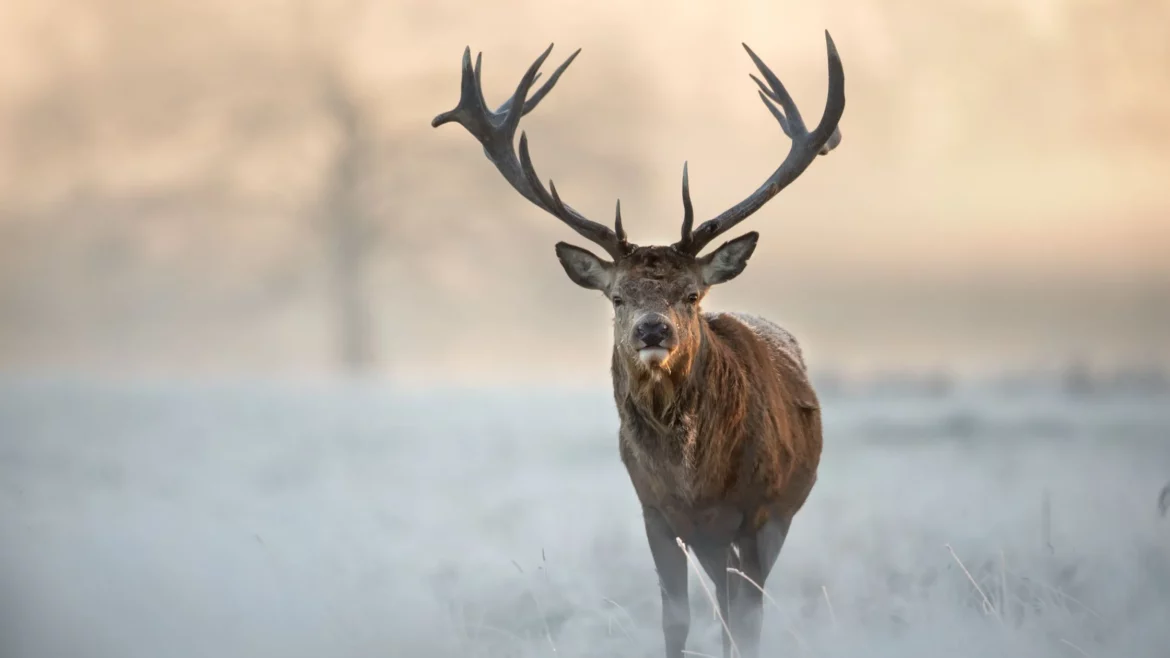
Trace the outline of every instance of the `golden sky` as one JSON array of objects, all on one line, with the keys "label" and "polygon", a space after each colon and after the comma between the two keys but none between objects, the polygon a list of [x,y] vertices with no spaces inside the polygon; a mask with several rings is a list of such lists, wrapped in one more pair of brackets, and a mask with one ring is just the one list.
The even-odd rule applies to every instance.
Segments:
[{"label": "golden sky", "polygon": [[[301,299],[264,318],[234,316],[212,303],[289,258],[314,267],[314,235],[294,218],[318,196],[337,132],[314,108],[316,74],[328,70],[344,83],[368,114],[379,163],[377,211],[392,231],[407,226],[426,253],[418,262],[396,268],[391,244],[370,283],[387,346],[413,341],[414,362],[395,357],[396,369],[493,372],[502,362],[482,345],[545,346],[547,317],[569,312],[579,326],[561,337],[567,360],[592,373],[608,346],[606,305],[568,283],[552,255],[552,242],[576,237],[508,190],[469,136],[453,125],[432,131],[428,120],[457,99],[459,59],[464,45],[484,51],[485,92],[500,103],[539,50],[556,41],[552,60],[585,49],[547,101],[524,121],[538,168],[582,212],[608,222],[618,195],[633,241],[672,241],[680,218],[679,175],[688,160],[697,215],[713,215],[747,195],[780,163],[788,143],[755,94],[743,40],[785,80],[809,122],[821,112],[826,89],[823,29],[830,28],[845,63],[847,96],[842,145],[743,226],[764,234],[747,274],[714,295],[711,303],[767,313],[791,325],[823,362],[965,364],[1085,354],[1118,357],[1167,356],[1170,295],[1170,193],[1170,49],[1164,36],[1170,3],[1129,0],[736,2],[386,2],[11,0],[0,6],[0,141],[14,146],[0,151],[0,220],[14,227],[0,281],[10,299],[37,299],[25,322],[0,323],[0,363],[39,363],[36,354],[67,342],[77,363],[135,360],[180,369],[215,360],[261,370],[328,363],[327,313],[309,274]],[[100,286],[73,265],[102,241],[101,215],[85,213],[78,199],[162,204],[169,220],[119,225],[141,265]],[[120,320],[151,338],[133,346],[111,345],[100,310],[84,310],[96,295],[113,295],[140,320]],[[43,229],[70,206],[88,238]],[[152,296],[191,299],[178,311],[141,312]],[[177,356],[174,325],[204,327]],[[508,366],[524,372],[541,367],[513,354]],[[181,282],[154,290],[145,282],[161,274]],[[205,277],[199,248],[219,254]]]}]

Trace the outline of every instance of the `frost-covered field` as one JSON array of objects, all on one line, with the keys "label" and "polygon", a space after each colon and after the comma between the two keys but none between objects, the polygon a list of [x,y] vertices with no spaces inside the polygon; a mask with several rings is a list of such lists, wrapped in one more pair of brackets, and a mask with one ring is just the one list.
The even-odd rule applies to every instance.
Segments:
[{"label": "frost-covered field", "polygon": [[[615,417],[607,391],[399,392],[377,386],[115,385],[7,381],[0,385],[0,657],[9,658],[365,657],[660,656],[659,597],[636,503],[616,454]],[[1165,657],[1170,649],[1170,521],[1156,515],[1157,490],[1170,478],[1170,402],[1164,397],[1070,398],[1040,389],[1002,393],[965,389],[946,397],[825,397],[826,447],[818,486],[796,522],[770,583],[764,647],[775,656],[1084,656]],[[692,651],[718,654],[718,635],[704,591],[692,577]]]}]

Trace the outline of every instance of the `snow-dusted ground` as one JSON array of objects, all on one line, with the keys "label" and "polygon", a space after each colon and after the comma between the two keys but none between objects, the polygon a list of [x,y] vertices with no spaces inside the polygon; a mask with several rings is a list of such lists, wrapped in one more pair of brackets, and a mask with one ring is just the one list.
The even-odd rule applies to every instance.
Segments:
[{"label": "snow-dusted ground", "polygon": [[[634,497],[616,454],[615,417],[608,391],[398,392],[375,386],[89,384],[8,380],[0,384],[0,657],[13,658],[660,656],[656,581]],[[826,451],[817,488],[796,523],[767,588],[766,654],[780,656],[1124,656],[1170,656],[1170,520],[1156,517],[1156,493],[1170,477],[1170,402],[1165,398],[1069,398],[1041,390],[1000,393],[965,389],[948,397],[826,397]],[[705,593],[692,577],[692,651],[718,654],[718,636]]]}]

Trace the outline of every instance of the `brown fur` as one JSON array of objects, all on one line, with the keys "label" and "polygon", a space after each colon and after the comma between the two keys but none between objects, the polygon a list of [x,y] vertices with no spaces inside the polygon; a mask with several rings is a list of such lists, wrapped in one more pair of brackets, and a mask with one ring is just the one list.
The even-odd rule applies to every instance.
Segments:
[{"label": "brown fur", "polygon": [[[773,351],[759,335],[731,315],[701,316],[700,342],[687,363],[673,367],[669,377],[658,378],[626,363],[615,348],[613,363],[614,394],[621,419],[621,454],[642,504],[669,512],[667,517],[702,534],[699,520],[706,510],[728,504],[742,515],[744,526],[721,529],[734,535],[758,529],[771,514],[782,514],[788,521],[800,509],[812,488],[822,448],[820,413],[816,396],[802,367],[786,354]],[[729,541],[735,537],[684,537],[684,541]]]}]

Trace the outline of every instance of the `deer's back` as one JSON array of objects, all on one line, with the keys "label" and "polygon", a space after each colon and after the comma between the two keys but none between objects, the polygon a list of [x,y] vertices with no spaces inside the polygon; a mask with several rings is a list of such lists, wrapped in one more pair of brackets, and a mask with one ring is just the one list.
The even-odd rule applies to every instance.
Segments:
[{"label": "deer's back", "polygon": [[781,326],[765,318],[751,314],[739,312],[726,312],[722,313],[706,313],[709,322],[721,316],[731,317],[751,329],[768,347],[778,365],[791,364],[799,369],[802,373],[806,373],[806,367],[801,350],[797,341],[793,335]]}]

